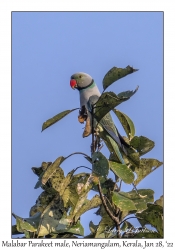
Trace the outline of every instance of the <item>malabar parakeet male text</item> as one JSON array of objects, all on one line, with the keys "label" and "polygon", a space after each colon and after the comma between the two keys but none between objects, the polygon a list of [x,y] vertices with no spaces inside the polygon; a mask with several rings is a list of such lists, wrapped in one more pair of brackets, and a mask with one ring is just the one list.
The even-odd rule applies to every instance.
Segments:
[{"label": "malabar parakeet male text", "polygon": [[[84,117],[84,113],[89,110],[89,101],[92,100],[95,102],[97,101],[101,94],[93,78],[88,74],[81,72],[79,72],[72,75],[70,81],[70,85],[73,89],[77,89],[79,91],[80,97],[80,109],[81,109],[79,117],[79,122],[83,123],[85,119],[86,121],[87,119],[86,124],[90,125],[86,127],[86,131],[84,131],[83,137],[90,135],[92,131],[91,130],[91,124],[87,124],[93,122],[89,119]],[[99,136],[103,139],[110,151],[111,152],[116,156],[120,163],[125,164],[124,159],[123,161],[122,153],[127,154],[125,149],[123,145],[128,146],[123,139],[119,134],[110,114],[111,113],[107,113],[100,121],[97,127],[99,131]]]}]

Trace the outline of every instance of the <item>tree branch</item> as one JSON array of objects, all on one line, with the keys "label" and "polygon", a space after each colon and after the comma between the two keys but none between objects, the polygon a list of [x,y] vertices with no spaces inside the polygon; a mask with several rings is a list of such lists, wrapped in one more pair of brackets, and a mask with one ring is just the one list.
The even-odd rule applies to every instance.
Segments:
[{"label": "tree branch", "polygon": [[118,217],[115,217],[110,210],[107,205],[104,197],[102,193],[101,184],[100,186],[100,182],[99,180],[98,187],[99,191],[102,202],[107,213],[110,217],[115,223],[117,230],[117,237],[120,238],[121,238],[120,231],[120,225]]}]

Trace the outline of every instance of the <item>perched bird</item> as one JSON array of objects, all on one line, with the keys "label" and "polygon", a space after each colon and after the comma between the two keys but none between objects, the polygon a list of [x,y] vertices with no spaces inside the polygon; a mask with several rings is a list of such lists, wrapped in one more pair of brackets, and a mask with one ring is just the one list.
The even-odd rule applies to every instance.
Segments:
[{"label": "perched bird", "polygon": [[[87,136],[91,134],[91,128],[92,122],[90,118],[89,105],[89,101],[96,102],[100,96],[101,94],[94,80],[89,74],[81,72],[79,72],[72,75],[70,81],[70,85],[72,89],[76,89],[79,91],[80,97],[80,114],[78,118],[80,123],[84,123],[82,122],[86,121],[86,128],[83,134],[83,137]],[[120,135],[114,123],[110,114],[111,113],[107,113],[100,121],[97,125],[97,129],[99,134],[99,137],[103,139],[103,140],[107,146],[111,153],[113,153],[120,163],[125,164],[125,162],[122,156],[123,154],[127,155],[124,145],[129,146],[127,144]]]}]

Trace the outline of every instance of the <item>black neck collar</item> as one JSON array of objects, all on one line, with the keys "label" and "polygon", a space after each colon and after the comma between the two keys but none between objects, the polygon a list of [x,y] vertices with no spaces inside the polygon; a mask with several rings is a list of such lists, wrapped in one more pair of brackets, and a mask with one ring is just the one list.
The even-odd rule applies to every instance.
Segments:
[{"label": "black neck collar", "polygon": [[88,85],[84,87],[77,87],[77,88],[79,91],[90,87],[93,85],[94,81],[93,78],[91,82],[89,85]]}]

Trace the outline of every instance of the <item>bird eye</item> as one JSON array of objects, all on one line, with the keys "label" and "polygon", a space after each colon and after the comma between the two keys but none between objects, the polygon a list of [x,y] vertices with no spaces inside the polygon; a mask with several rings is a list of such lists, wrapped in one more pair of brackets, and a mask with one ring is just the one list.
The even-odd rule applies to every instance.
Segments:
[{"label": "bird eye", "polygon": [[79,79],[80,78],[83,76],[79,75]]}]

